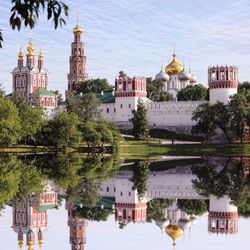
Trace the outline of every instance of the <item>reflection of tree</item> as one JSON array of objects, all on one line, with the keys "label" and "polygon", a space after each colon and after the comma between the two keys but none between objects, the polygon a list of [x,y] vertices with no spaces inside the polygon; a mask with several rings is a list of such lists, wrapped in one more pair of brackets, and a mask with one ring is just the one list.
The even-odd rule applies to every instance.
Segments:
[{"label": "reflection of tree", "polygon": [[13,202],[18,203],[27,200],[28,195],[33,192],[41,192],[43,187],[42,182],[46,179],[41,173],[32,163],[26,164],[16,157],[14,156],[5,156],[0,158],[0,191],[1,189],[0,196],[0,208],[3,208],[6,203]]},{"label": "reflection of tree", "polygon": [[250,184],[249,179],[250,179],[249,172],[250,166],[242,160],[228,160],[224,165],[221,171],[217,170],[218,165],[216,166],[208,161],[203,165],[193,166],[192,171],[198,177],[193,182],[199,194],[203,195],[208,197],[211,194],[220,197],[227,195],[237,207],[242,208],[245,212],[249,207],[250,188]]},{"label": "reflection of tree", "polygon": [[103,208],[105,209],[97,208],[96,205],[97,201],[100,199],[99,190],[103,181],[104,180],[113,176],[117,171],[119,167],[119,161],[117,157],[104,157],[100,155],[90,155],[82,161],[82,167],[78,173],[80,179],[77,185],[67,189],[67,199],[71,204],[75,204],[77,210],[77,214],[81,217],[92,220],[105,220],[112,211],[112,209]]},{"label": "reflection of tree", "polygon": [[138,195],[139,197],[143,197],[145,194],[147,190],[147,182],[149,171],[148,163],[140,161],[142,162],[136,162],[133,167],[133,176],[131,180],[134,183],[133,188],[134,190],[137,189]]},{"label": "reflection of tree", "polygon": [[82,167],[82,159],[81,159],[79,154],[67,154],[59,153],[55,155],[49,155],[38,157],[35,159],[35,163],[49,179],[53,180],[60,188],[66,189],[70,187],[73,187],[77,185],[80,179],[78,173]]},{"label": "reflection of tree", "polygon": [[91,207],[82,206],[77,206],[76,209],[77,216],[90,220],[99,221],[106,221],[109,215],[113,213],[113,209],[109,208]]},{"label": "reflection of tree", "polygon": [[208,205],[205,200],[192,200],[178,199],[177,204],[178,208],[183,211],[187,213],[188,214],[201,215],[208,211]]},{"label": "reflection of tree", "polygon": [[164,209],[165,209],[172,205],[172,200],[164,199],[153,199],[147,203],[147,222],[152,222],[152,220],[158,221],[162,221],[165,219],[164,216]]}]

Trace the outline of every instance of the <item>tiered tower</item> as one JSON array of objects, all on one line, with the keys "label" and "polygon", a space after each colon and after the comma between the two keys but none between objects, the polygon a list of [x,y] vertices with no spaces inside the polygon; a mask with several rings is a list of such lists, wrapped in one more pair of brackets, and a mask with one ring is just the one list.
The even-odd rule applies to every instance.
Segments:
[{"label": "tiered tower", "polygon": [[85,66],[86,66],[86,57],[84,54],[84,47],[82,42],[81,41],[81,35],[83,31],[81,27],[78,24],[73,28],[74,40],[71,45],[71,55],[69,58],[69,67],[68,82],[68,86],[67,90],[65,94],[66,95],[66,99],[69,99],[75,94],[77,83],[86,79],[87,77]]},{"label": "tiered tower", "polygon": [[132,77],[134,78],[126,77],[121,77],[115,80],[115,101],[116,119],[117,123],[127,122],[131,119],[133,115],[132,112],[133,110],[137,110],[137,105],[139,100],[143,101],[145,103],[147,99],[146,83],[146,79],[143,77]]},{"label": "tiered tower", "polygon": [[223,198],[218,198],[212,195],[210,198],[209,212],[208,223],[208,231],[214,233],[234,233],[238,232],[238,214],[237,207],[232,204],[231,205],[231,200],[226,196],[221,197]]},{"label": "tiered tower", "polygon": [[66,208],[68,212],[68,225],[70,228],[70,239],[69,239],[71,246],[71,250],[84,250],[84,246],[86,243],[86,234],[87,220],[82,218],[77,217],[74,205],[68,202],[66,204]]},{"label": "tiered tower", "polygon": [[38,244],[41,249],[43,242],[43,233],[46,229],[48,225],[48,218],[47,209],[54,208],[57,204],[57,194],[53,191],[47,186],[45,190],[39,195],[33,194],[29,195],[28,201],[12,207],[13,219],[12,227],[14,231],[18,234],[18,244],[20,249],[22,248],[24,235],[26,235],[26,243],[29,250],[33,250],[35,243],[35,235],[37,235]]},{"label": "tiered tower", "polygon": [[235,66],[213,66],[208,68],[208,81],[209,89],[210,101],[213,105],[214,104],[219,101],[220,102],[224,102],[222,103],[227,104],[229,101],[231,96],[237,93],[238,83],[238,68]]}]

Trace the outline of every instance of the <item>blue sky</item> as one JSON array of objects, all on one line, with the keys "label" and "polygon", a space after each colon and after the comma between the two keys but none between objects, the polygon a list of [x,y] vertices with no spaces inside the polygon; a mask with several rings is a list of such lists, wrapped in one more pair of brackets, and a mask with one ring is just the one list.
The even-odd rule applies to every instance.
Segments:
[{"label": "blue sky", "polygon": [[[87,72],[90,78],[107,78],[112,85],[114,83],[114,79],[120,70],[124,70],[129,76],[153,76],[159,71],[162,59],[164,66],[170,62],[172,58],[173,43],[175,43],[178,61],[183,62],[184,56],[187,67],[190,59],[193,72],[198,76],[198,81],[207,84],[207,69],[208,65],[225,64],[233,64],[239,66],[239,80],[250,80],[248,72],[250,53],[250,7],[249,0],[165,0],[111,0],[107,1],[101,0],[79,0],[69,1],[65,0],[70,9],[67,26],[54,31],[52,23],[46,19],[42,14],[33,32],[33,43],[37,54],[40,47],[44,53],[45,64],[49,72],[49,89],[59,89],[63,94],[67,86],[68,60],[70,52],[70,45],[73,39],[72,29],[76,23],[76,14],[79,10],[79,23],[84,28],[83,38],[87,60]],[[7,92],[11,92],[12,79],[10,73],[15,66],[20,45],[22,45],[25,53],[29,37],[29,30],[24,28],[20,32],[11,30],[8,22],[10,14],[10,1],[0,0],[1,7],[0,26],[4,35],[4,47],[0,51],[0,81]]]}]

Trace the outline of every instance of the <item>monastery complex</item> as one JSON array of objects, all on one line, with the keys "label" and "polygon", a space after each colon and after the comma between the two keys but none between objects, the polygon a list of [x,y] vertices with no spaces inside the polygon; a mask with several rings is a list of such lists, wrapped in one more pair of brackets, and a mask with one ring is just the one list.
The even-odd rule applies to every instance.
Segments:
[{"label": "monastery complex", "polygon": [[[156,74],[155,79],[163,81],[164,85],[163,91],[167,92],[173,95],[175,101],[155,102],[147,98],[146,77],[124,77],[116,78],[114,84],[114,91],[107,93],[100,93],[96,95],[101,102],[101,117],[117,124],[120,128],[128,128],[132,126],[130,119],[133,117],[132,111],[137,109],[137,105],[139,100],[143,101],[147,108],[147,114],[149,126],[155,128],[162,128],[176,131],[189,132],[194,123],[191,118],[194,111],[203,102],[199,101],[176,101],[178,91],[190,85],[196,84],[197,78],[190,68],[187,72],[184,66],[178,62],[175,51],[172,60],[165,68],[161,68],[160,72]],[[27,97],[32,106],[36,100],[43,109],[49,119],[59,112],[67,109],[65,103],[58,107],[56,94],[48,90],[48,72],[44,65],[44,59],[41,50],[38,54],[37,64],[35,64],[35,58],[33,45],[30,39],[27,49],[26,62],[24,66],[24,57],[21,49],[18,55],[17,66],[12,70],[13,80],[12,86],[13,92],[19,91]],[[234,66],[212,66],[208,68],[208,83],[210,98],[212,104],[218,101],[225,103],[229,102],[230,96],[237,93],[238,81],[238,68]],[[71,53],[69,59],[69,68],[67,89],[65,93],[66,99],[74,98],[78,82],[89,79],[86,70],[86,58],[83,44],[81,38],[83,30],[77,23],[73,30],[74,39],[71,45]]]}]

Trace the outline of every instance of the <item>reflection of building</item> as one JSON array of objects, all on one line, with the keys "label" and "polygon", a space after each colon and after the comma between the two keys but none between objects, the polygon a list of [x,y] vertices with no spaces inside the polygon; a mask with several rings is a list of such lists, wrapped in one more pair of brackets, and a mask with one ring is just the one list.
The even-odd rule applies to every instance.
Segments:
[{"label": "reflection of building", "polygon": [[69,59],[70,64],[68,78],[68,86],[67,90],[65,94],[67,99],[71,98],[75,93],[76,89],[77,83],[86,79],[87,77],[85,70],[86,62],[86,58],[84,54],[84,47],[82,42],[81,41],[82,28],[77,24],[73,30],[74,36],[74,40],[71,45],[71,55]]},{"label": "reflection of building", "polygon": [[146,222],[146,216],[147,202],[145,197],[139,197],[136,188],[134,191],[133,187],[133,183],[130,181],[126,179],[118,179],[116,181],[115,204],[115,220],[126,224],[127,223],[131,221],[139,223],[142,222]]},{"label": "reflection of building", "polygon": [[23,55],[21,49],[18,55],[17,67],[14,68],[12,72],[13,80],[12,89],[13,93],[18,92],[25,96],[28,100],[31,105],[38,105],[43,108],[47,115],[50,115],[51,112],[54,111],[57,106],[57,98],[56,94],[52,92],[47,90],[48,88],[48,72],[44,65],[44,60],[43,55],[41,51],[39,52],[38,57],[37,65],[35,65],[35,58],[33,45],[30,39],[27,49],[26,61],[26,65],[24,67],[24,60]]},{"label": "reflection of building", "polygon": [[[173,199],[202,199],[202,198],[193,187],[192,181],[195,177],[192,173],[191,169],[187,166],[182,167],[158,172],[150,172],[147,183],[147,192],[144,197],[140,198],[138,196],[137,190],[133,190],[133,184],[131,180],[133,173],[132,171],[120,171],[118,175],[114,178],[104,182],[100,191],[101,196],[106,197],[115,197],[115,217],[117,221],[125,223],[130,221],[137,222],[146,222],[146,217],[147,201],[154,198]],[[188,221],[190,218],[179,210],[175,213],[176,217],[176,224],[180,219],[184,224],[184,220]],[[167,215],[166,213],[166,219],[171,218],[171,222],[173,219],[170,209]],[[163,224],[160,221],[159,224]]]},{"label": "reflection of building", "polygon": [[73,205],[67,202],[66,204],[66,208],[68,212],[68,225],[70,229],[70,239],[69,239],[71,246],[71,250],[83,250],[86,243],[86,234],[85,230],[87,225],[87,220],[83,218],[78,217],[77,218],[75,209]]},{"label": "reflection of building", "polygon": [[43,233],[46,229],[48,225],[48,217],[47,210],[53,208],[57,205],[57,193],[53,191],[47,186],[42,193],[38,194],[39,195],[33,194],[29,195],[28,201],[17,205],[12,207],[13,213],[13,220],[12,227],[14,231],[18,234],[18,244],[21,250],[23,243],[23,236],[26,235],[26,243],[28,247],[28,250],[32,250],[34,248],[35,240],[35,234],[38,238],[38,245],[42,248],[43,240]]},{"label": "reflection of building", "polygon": [[[192,226],[195,222],[197,218],[193,215],[189,215],[185,212],[180,210],[177,206],[177,200],[175,200],[173,204],[165,210],[165,223],[162,225],[165,227],[160,230],[165,230],[166,234],[173,240],[173,245],[177,245],[176,244],[177,239],[183,235],[186,229],[190,230]],[[156,224],[161,224],[158,222],[156,222]]]},{"label": "reflection of building", "polygon": [[218,198],[212,195],[210,198],[209,212],[208,223],[208,231],[214,233],[234,233],[238,232],[238,212],[237,207],[232,204],[231,205],[231,200],[226,196],[221,197],[223,198]]}]

